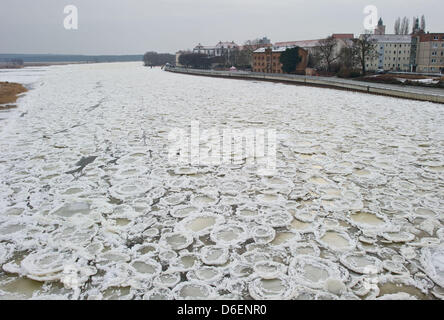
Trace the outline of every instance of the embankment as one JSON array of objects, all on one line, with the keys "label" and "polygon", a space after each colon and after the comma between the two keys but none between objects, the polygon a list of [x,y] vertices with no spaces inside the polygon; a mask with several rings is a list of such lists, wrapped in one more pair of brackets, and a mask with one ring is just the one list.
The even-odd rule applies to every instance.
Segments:
[{"label": "embankment", "polygon": [[413,100],[425,101],[444,104],[444,90],[433,88],[415,88],[384,84],[374,83],[369,83],[358,81],[337,78],[317,77],[296,75],[284,74],[276,74],[258,73],[239,71],[224,71],[204,70],[180,68],[166,67],[164,71],[203,76],[227,78],[235,79],[268,81],[285,83],[311,86],[344,90],[380,95]]}]

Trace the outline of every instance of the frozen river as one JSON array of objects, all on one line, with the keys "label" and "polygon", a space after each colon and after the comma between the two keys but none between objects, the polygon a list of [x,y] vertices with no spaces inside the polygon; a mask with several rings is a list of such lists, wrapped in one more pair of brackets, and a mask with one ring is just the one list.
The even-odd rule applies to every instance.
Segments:
[{"label": "frozen river", "polygon": [[[53,67],[41,74],[25,97],[20,99],[17,112],[0,127],[0,299],[181,299],[185,298],[218,299],[359,299],[391,298],[444,299],[444,110],[442,105],[318,88],[180,75],[142,67],[140,62]],[[277,134],[277,168],[275,176],[260,176],[253,166],[244,163],[183,168],[168,161],[168,134],[172,128],[185,128],[197,120],[203,129],[246,128],[275,129]]]}]

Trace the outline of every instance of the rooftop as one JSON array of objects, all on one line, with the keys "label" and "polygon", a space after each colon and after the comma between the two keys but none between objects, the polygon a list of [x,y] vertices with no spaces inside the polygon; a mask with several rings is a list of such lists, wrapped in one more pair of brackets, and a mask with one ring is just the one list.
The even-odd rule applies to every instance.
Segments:
[{"label": "rooftop", "polygon": [[387,34],[383,35],[372,35],[371,38],[372,39],[376,40],[379,43],[411,43],[411,35],[400,35],[390,34]]},{"label": "rooftop", "polygon": [[298,46],[304,48],[310,48],[319,46],[319,43],[320,39],[316,40],[308,40],[296,41],[278,42],[274,45],[281,47],[287,47]]},{"label": "rooftop", "polygon": [[[282,47],[274,46],[270,49],[272,49],[272,52],[282,52],[286,50],[288,48],[286,47]],[[254,51],[254,53],[264,53],[266,49],[269,49],[265,47],[261,47],[263,48],[260,48]]]},{"label": "rooftop", "polygon": [[444,33],[421,33],[419,34],[420,42],[438,41],[444,41]]},{"label": "rooftop", "polygon": [[221,41],[216,44],[217,45],[209,46],[205,46],[200,43],[193,49],[199,49],[214,50],[218,48],[234,48],[239,47],[234,41],[228,42],[221,42]]},{"label": "rooftop", "polygon": [[336,39],[352,39],[354,38],[354,34],[339,33],[337,34],[333,34],[332,37]]}]

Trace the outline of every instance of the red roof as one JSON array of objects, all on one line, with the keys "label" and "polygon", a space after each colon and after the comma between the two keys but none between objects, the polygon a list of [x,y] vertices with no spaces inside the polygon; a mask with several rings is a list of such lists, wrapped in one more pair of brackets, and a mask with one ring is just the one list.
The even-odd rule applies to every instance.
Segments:
[{"label": "red roof", "polygon": [[438,41],[444,41],[444,33],[421,33],[419,34],[420,42]]},{"label": "red roof", "polygon": [[336,39],[352,39],[354,38],[354,34],[333,34],[332,37]]}]

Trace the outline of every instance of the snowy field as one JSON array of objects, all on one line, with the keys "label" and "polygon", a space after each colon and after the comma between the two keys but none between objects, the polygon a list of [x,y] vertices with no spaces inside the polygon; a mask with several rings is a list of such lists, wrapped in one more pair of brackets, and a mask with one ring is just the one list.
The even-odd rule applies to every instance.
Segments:
[{"label": "snowy field", "polygon": [[[444,154],[444,110],[442,105],[324,89],[268,83],[180,75],[142,67],[140,62],[52,67],[38,77],[31,90],[20,100],[17,112],[0,129],[0,299],[361,299],[390,298],[444,299]],[[197,119],[203,128],[258,128],[275,129],[277,133],[277,174],[271,177],[260,177],[251,165],[239,164],[182,169],[168,162],[168,133],[171,128],[188,126]]]}]

